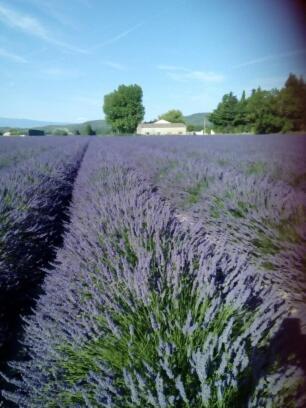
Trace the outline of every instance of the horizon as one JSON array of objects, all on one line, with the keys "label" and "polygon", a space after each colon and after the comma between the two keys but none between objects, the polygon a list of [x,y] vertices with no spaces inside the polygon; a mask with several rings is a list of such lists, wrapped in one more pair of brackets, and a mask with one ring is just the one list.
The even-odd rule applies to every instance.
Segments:
[{"label": "horizon", "polygon": [[198,0],[168,0],[166,7],[160,0],[153,3],[137,0],[128,5],[122,0],[112,5],[94,0],[76,0],[72,9],[68,2],[57,0],[14,0],[9,2],[0,0],[0,55],[3,98],[0,103],[0,116],[12,119],[26,119],[67,124],[104,119],[102,108],[104,95],[114,90],[121,84],[138,83],[143,89],[143,102],[146,110],[145,121],[151,120],[170,109],[180,109],[185,116],[199,112],[211,112],[217,105],[224,94],[231,91],[239,97],[244,89],[248,95],[251,90],[260,86],[265,89],[281,88],[290,72],[306,78],[305,58],[306,48],[303,36],[304,9],[300,1],[257,0],[256,4],[239,0],[230,5],[224,0],[202,2]]},{"label": "horizon", "polygon": [[[36,127],[42,126],[54,126],[59,125],[57,126],[74,125],[81,125],[88,122],[105,121],[106,123],[106,118],[100,118],[96,119],[94,118],[90,118],[85,121],[77,122],[70,122],[50,121],[38,120],[30,118],[16,118],[0,117],[0,128],[4,128],[9,127],[13,128],[17,127],[18,129],[18,126],[14,125],[10,125],[6,124],[6,125],[1,124],[2,121],[8,121],[12,120],[15,121],[34,122],[32,123],[37,122],[42,123],[42,125],[36,125]],[[183,115],[184,117],[188,117],[196,115],[206,115],[211,113],[209,112],[194,112],[194,113],[187,115]],[[19,128],[27,128],[27,126],[23,126]],[[159,120],[158,116],[157,118],[152,119],[155,120]],[[142,122],[146,122],[145,118]],[[35,127],[34,125],[31,125],[31,127]]]}]

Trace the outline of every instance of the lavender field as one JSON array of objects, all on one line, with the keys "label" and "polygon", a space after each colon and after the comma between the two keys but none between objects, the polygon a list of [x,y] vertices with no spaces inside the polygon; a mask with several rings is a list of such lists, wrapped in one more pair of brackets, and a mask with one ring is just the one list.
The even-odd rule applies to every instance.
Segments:
[{"label": "lavender field", "polygon": [[306,335],[306,182],[305,163],[306,135],[243,136],[102,137],[26,138],[0,141],[0,364],[3,407],[156,407],[225,408],[256,407],[286,408],[305,407]]}]

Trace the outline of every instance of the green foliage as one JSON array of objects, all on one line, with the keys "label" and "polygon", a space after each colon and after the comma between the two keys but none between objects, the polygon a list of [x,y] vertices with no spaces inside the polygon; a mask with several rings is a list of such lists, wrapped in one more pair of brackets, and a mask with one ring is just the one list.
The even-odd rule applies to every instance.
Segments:
[{"label": "green foliage", "polygon": [[92,128],[91,124],[89,122],[87,125],[86,123],[85,130],[85,135],[87,135],[92,136],[96,134],[96,133]]},{"label": "green foliage", "polygon": [[187,131],[190,132],[194,132],[203,130],[203,124],[202,126],[198,125],[188,124],[187,127]]},{"label": "green foliage", "polygon": [[273,89],[269,91],[260,88],[254,89],[249,97],[247,98],[244,90],[239,102],[236,96],[231,93],[224,95],[222,100],[209,117],[209,120],[213,123],[215,131],[223,133],[238,133],[249,132],[259,134],[273,133],[295,131],[302,131],[306,129],[306,84],[303,78],[297,78],[294,74],[290,74],[284,86],[281,90]]},{"label": "green foliage", "polygon": [[[233,306],[223,305],[204,330],[200,325],[190,332],[181,330],[189,316],[192,321],[204,321],[207,311],[210,306],[210,300],[199,302],[196,294],[192,288],[192,283],[186,279],[178,298],[173,298],[171,288],[165,288],[164,296],[160,297],[154,292],[146,304],[136,300],[127,288],[118,285],[116,292],[121,305],[121,312],[112,311],[112,322],[118,329],[121,335],[117,335],[109,328],[109,323],[101,307],[101,313],[96,322],[104,336],[92,339],[77,348],[67,343],[63,344],[59,349],[63,357],[59,363],[63,377],[63,381],[72,386],[82,381],[88,384],[88,396],[91,392],[91,385],[88,381],[88,374],[100,370],[98,363],[102,361],[114,374],[114,382],[122,397],[117,406],[122,406],[122,401],[129,396],[129,391],[126,387],[123,376],[123,371],[137,372],[145,378],[146,364],[154,370],[158,370],[160,347],[164,344],[172,344],[173,351],[169,358],[169,364],[173,370],[174,377],[172,381],[167,375],[163,375],[164,385],[175,394],[175,379],[179,374],[187,386],[186,393],[188,400],[194,400],[194,406],[199,408],[203,406],[199,398],[195,401],[199,388],[199,380],[193,373],[190,363],[190,356],[191,350],[200,350],[208,336],[212,334],[218,336],[222,334],[230,318],[235,320],[233,333],[234,337],[239,337],[245,328],[253,323],[251,313],[246,310],[242,311]],[[212,393],[209,407],[226,407],[241,401],[250,383],[247,372],[245,372],[244,385],[241,389],[226,389],[223,398],[224,405],[218,401],[216,393]],[[63,407],[68,407],[75,403],[84,404],[82,396],[78,392],[72,393],[63,392],[58,395],[58,403]],[[209,380],[211,386],[219,380],[215,372]],[[214,359],[219,362],[221,356],[216,354]],[[152,328],[152,318],[155,324],[158,329]],[[154,388],[154,378],[151,384],[147,384]],[[191,406],[188,404],[180,406]]]},{"label": "green foliage", "polygon": [[[92,128],[96,133],[100,135],[105,134],[110,134],[111,132],[111,127],[107,124],[105,120],[91,120],[93,121],[88,121],[83,123],[73,124],[67,124],[65,125],[65,129],[69,134],[78,135],[84,135],[85,133],[85,129],[87,124],[90,124]],[[40,127],[40,130],[44,130],[46,134],[54,134],[55,129],[61,128],[60,126],[48,125],[49,126]]]},{"label": "green foliage", "polygon": [[52,134],[58,136],[67,136],[69,134],[67,129],[63,128],[57,128],[53,130]]},{"label": "green foliage", "polygon": [[[270,220],[266,220],[266,224],[268,225],[270,230],[273,231],[273,237],[268,236],[267,234],[260,230],[257,231],[257,237],[253,240],[253,244],[257,249],[258,253],[261,255],[275,255],[279,253],[282,249],[286,249],[290,244],[301,245],[305,245],[306,241],[297,230],[297,227],[304,224],[306,220],[306,207],[304,206],[299,207],[301,208],[297,208],[296,212],[288,218],[284,218],[278,222],[273,222]],[[270,269],[274,267],[272,263]]]},{"label": "green foliage", "polygon": [[224,201],[223,199],[217,196],[215,196],[212,201],[212,204],[210,210],[211,217],[216,219],[220,218],[221,215],[224,210],[225,206]]},{"label": "green foliage", "polygon": [[248,99],[247,104],[247,116],[248,120],[252,127],[255,133],[273,133],[280,132],[285,125],[285,118],[281,117],[278,111],[278,105],[279,91],[275,90],[269,91],[261,90],[259,87],[257,90],[253,90],[251,95]]},{"label": "green foliage", "polygon": [[186,200],[186,204],[189,206],[194,204],[198,202],[201,196],[202,192],[208,188],[209,184],[207,179],[206,178],[199,181],[193,186],[191,187],[187,190],[188,196]]},{"label": "green foliage", "polygon": [[247,175],[259,175],[264,174],[267,168],[267,164],[266,163],[261,161],[257,161],[257,162],[250,163],[247,167],[247,169],[246,171]]},{"label": "green foliage", "polygon": [[14,128],[9,128],[8,131],[9,131],[11,136],[18,136],[22,135],[26,133],[26,129]]},{"label": "green foliage", "polygon": [[288,119],[286,125],[289,128],[285,130],[301,131],[306,129],[306,84],[302,77],[298,79],[294,74],[290,74],[285,84],[284,88],[280,91],[279,106],[279,110],[281,115]]},{"label": "green foliage", "polygon": [[235,97],[231,91],[229,94],[225,94],[222,99],[218,106],[209,117],[209,120],[214,124],[217,131],[221,130],[228,133],[232,132],[235,126],[235,121],[238,110],[238,104],[239,106],[238,100],[236,96]]},{"label": "green foliage", "polygon": [[159,120],[160,119],[166,120],[172,123],[185,123],[185,119],[183,116],[182,112],[179,110],[169,110],[169,111],[159,116]]},{"label": "green foliage", "polygon": [[135,84],[136,85],[120,85],[118,89],[107,95],[105,95],[103,108],[106,118],[107,123],[110,124],[114,132],[126,134],[135,132],[138,124],[143,120],[145,110],[142,101],[143,93],[141,87]]}]

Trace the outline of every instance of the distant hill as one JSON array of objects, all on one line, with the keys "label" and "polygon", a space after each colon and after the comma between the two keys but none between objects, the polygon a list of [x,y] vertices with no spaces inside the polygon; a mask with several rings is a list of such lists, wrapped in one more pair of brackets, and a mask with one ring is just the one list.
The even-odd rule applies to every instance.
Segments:
[{"label": "distant hill", "polygon": [[27,119],[6,118],[0,117],[0,127],[3,128],[29,128],[43,126],[51,125],[55,125],[57,123],[53,122],[42,121]]},{"label": "distant hill", "polygon": [[38,126],[35,128],[42,130],[43,130],[47,133],[51,133],[57,129],[64,129],[68,131],[69,132],[75,133],[77,131],[81,132],[80,133],[80,134],[84,134],[86,126],[90,124],[92,128],[96,133],[97,134],[105,134],[110,133],[111,129],[111,127],[107,124],[105,120],[93,120],[78,124],[68,124],[60,125],[58,124],[54,125],[42,126]]},{"label": "distant hill", "polygon": [[202,130],[203,129],[204,123],[204,116],[206,119],[206,124],[207,126],[210,125],[210,124],[207,118],[210,113],[206,112],[202,113],[197,113],[186,116],[184,116],[185,119],[187,123],[188,124],[196,126],[201,126]]}]

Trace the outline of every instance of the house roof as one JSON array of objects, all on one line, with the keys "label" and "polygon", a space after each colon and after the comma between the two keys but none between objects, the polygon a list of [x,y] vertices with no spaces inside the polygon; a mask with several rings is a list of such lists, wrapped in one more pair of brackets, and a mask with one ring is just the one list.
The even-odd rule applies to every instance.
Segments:
[{"label": "house roof", "polygon": [[161,119],[159,120],[154,122],[154,123],[159,124],[167,124],[172,123],[168,121],[163,119]]},{"label": "house roof", "polygon": [[144,128],[184,128],[187,126],[183,123],[172,123],[167,121],[161,120],[153,123],[143,123],[139,125],[139,127]]}]

